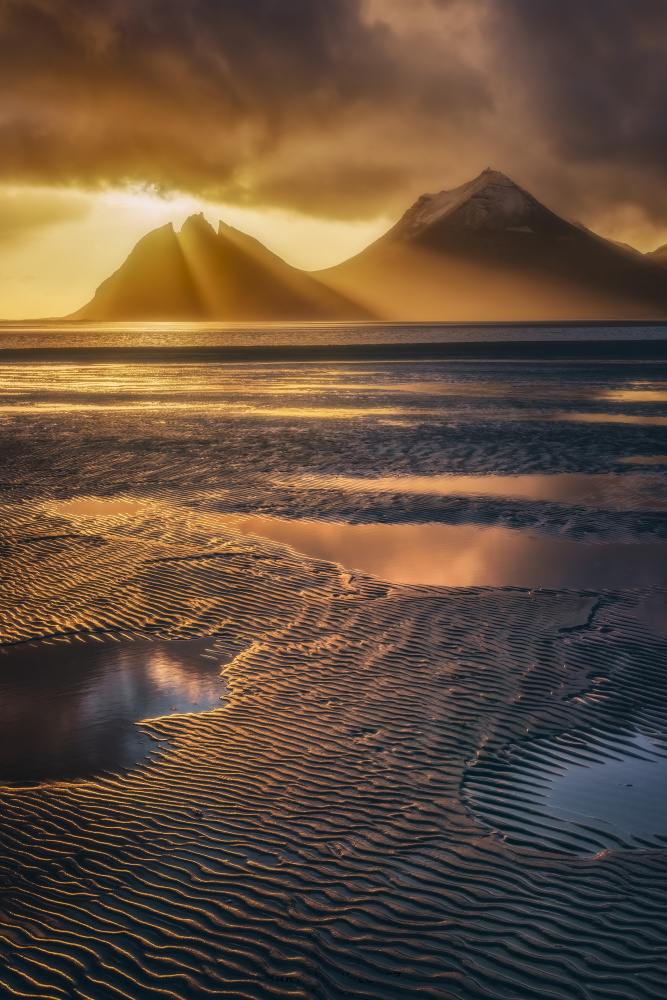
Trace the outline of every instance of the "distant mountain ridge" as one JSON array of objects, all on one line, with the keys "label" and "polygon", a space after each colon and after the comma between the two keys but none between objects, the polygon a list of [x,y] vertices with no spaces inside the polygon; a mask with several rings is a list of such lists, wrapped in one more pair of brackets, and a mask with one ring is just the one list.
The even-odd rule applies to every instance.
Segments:
[{"label": "distant mountain ridge", "polygon": [[389,231],[356,256],[336,266],[311,273],[290,266],[256,240],[221,222],[217,234],[202,215],[190,217],[177,234],[170,223],[141,239],[122,266],[99,287],[93,299],[70,318],[85,320],[186,320],[269,321],[385,319],[391,321],[465,322],[667,319],[667,246],[647,255],[605,239],[556,215],[502,173],[488,169],[471,181],[453,190],[421,196]]}]

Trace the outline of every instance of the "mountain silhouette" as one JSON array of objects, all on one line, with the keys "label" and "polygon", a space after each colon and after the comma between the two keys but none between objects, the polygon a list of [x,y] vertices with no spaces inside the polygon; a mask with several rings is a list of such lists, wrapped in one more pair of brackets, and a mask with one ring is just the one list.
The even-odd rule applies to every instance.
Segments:
[{"label": "mountain silhouette", "polygon": [[139,241],[121,267],[100,285],[92,301],[68,318],[88,321],[179,320],[275,321],[286,320],[352,320],[369,318],[368,312],[339,293],[323,285],[306,272],[293,268],[254,239],[220,222],[218,234],[201,214],[189,217],[178,234],[171,223],[149,233]]},{"label": "mountain silhouette", "polygon": [[657,262],[631,249],[604,239],[556,215],[500,172],[486,169],[478,178],[453,190],[422,196],[387,233],[353,258],[315,274],[318,279],[340,293],[351,296],[380,317],[392,320],[463,321],[503,321],[666,318],[667,314],[667,277]]},{"label": "mountain silhouette", "polygon": [[153,320],[297,321],[386,319],[392,321],[468,322],[663,319],[667,316],[667,247],[645,255],[630,247],[601,238],[583,226],[563,220],[503,174],[489,169],[472,181],[453,190],[422,196],[387,233],[354,257],[328,269],[310,273],[290,266],[255,239],[221,222],[217,234],[201,214],[189,217],[178,234],[170,223],[140,240],[122,266],[99,286],[93,299],[70,318],[91,321]]}]

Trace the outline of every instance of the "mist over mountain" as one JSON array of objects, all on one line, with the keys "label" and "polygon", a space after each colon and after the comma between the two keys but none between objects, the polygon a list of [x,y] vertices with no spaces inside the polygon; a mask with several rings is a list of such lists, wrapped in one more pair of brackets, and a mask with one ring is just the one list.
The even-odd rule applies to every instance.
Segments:
[{"label": "mist over mountain", "polygon": [[149,233],[139,241],[121,267],[100,285],[92,301],[68,318],[91,321],[130,321],[134,320],[193,321],[219,320],[238,321],[356,320],[370,318],[365,310],[339,293],[321,284],[307,273],[289,265],[256,240],[220,222],[218,234],[201,214],[189,217],[178,234],[171,223]]},{"label": "mist over mountain", "polygon": [[190,217],[177,234],[170,223],[141,239],[122,266],[99,287],[93,299],[70,318],[92,321],[151,320],[297,321],[382,319],[393,321],[463,322],[664,319],[667,315],[666,247],[645,256],[634,249],[599,237],[583,226],[563,220],[504,175],[490,169],[455,190],[420,197],[387,233],[354,257],[334,267],[310,273],[292,267],[254,239],[222,223],[217,234],[202,215]]}]

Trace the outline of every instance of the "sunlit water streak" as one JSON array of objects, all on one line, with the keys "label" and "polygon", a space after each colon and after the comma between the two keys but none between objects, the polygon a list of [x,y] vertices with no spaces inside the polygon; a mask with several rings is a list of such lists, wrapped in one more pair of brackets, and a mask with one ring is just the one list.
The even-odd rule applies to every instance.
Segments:
[{"label": "sunlit water streak", "polygon": [[634,476],[570,474],[547,475],[485,476],[406,476],[365,478],[359,477],[307,477],[294,484],[302,488],[325,490],[341,490],[364,493],[403,493],[427,495],[508,497],[576,503],[607,509],[620,509],[667,510],[667,483],[662,476]]}]

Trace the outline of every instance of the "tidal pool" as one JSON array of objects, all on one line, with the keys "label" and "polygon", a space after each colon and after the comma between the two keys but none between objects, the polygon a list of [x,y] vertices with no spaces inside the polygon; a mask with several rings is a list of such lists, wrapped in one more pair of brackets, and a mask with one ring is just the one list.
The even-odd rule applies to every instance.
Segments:
[{"label": "tidal pool", "polygon": [[662,475],[641,475],[587,474],[560,473],[561,474],[488,475],[484,476],[460,475],[369,477],[305,477],[297,482],[298,486],[308,489],[330,489],[348,491],[352,493],[377,493],[498,497],[571,503],[611,510],[667,510],[667,482]]},{"label": "tidal pool", "polygon": [[55,511],[60,514],[71,517],[100,517],[131,516],[145,512],[149,505],[146,501],[129,498],[77,497],[55,505]]},{"label": "tidal pool", "polygon": [[156,744],[135,724],[141,720],[179,713],[196,713],[219,707],[226,689],[221,675],[221,656],[206,653],[212,639],[175,641],[141,638],[98,641],[89,637],[85,641],[59,642],[36,642],[0,648],[0,782],[25,783],[90,777],[102,772],[130,767],[145,757]]},{"label": "tidal pool", "polygon": [[337,522],[256,517],[245,518],[227,519],[230,526],[245,535],[262,537],[288,546],[310,557],[339,563],[347,570],[357,570],[393,583],[455,587],[496,587],[602,589],[645,587],[667,583],[667,543],[652,541],[645,543],[615,542],[583,543],[501,527],[481,528],[473,525],[419,524],[350,524]]},{"label": "tidal pool", "polygon": [[499,832],[524,843],[589,854],[604,850],[667,846],[667,744],[636,730],[629,734],[609,734],[575,740],[545,740],[507,753],[504,770],[497,760],[492,768],[484,765],[471,767],[463,786],[464,796],[472,812],[485,823],[493,825]]}]

